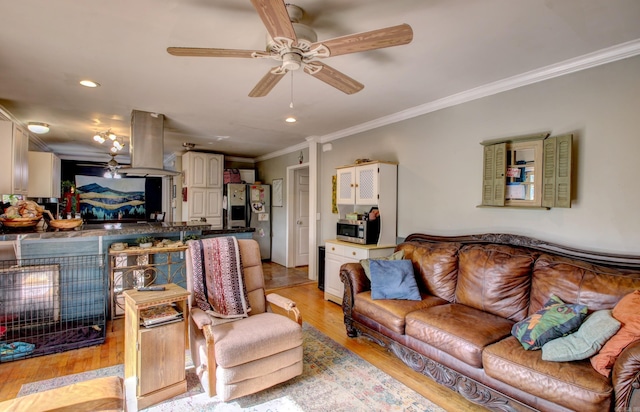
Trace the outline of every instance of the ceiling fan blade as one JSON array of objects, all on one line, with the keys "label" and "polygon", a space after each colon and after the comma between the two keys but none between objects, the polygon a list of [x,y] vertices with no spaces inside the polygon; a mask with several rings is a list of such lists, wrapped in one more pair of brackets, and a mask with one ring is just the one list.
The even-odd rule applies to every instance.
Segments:
[{"label": "ceiling fan blade", "polygon": [[413,32],[411,27],[407,24],[403,24],[394,26],[356,34],[348,35],[314,43],[311,47],[312,49],[322,44],[328,48],[330,52],[330,56],[334,56],[371,50],[401,45],[410,43],[413,38]]},{"label": "ceiling fan blade", "polygon": [[292,39],[296,42],[298,40],[284,2],[283,0],[251,0],[254,7],[260,16],[269,34],[273,38],[280,37]]},{"label": "ceiling fan blade", "polygon": [[353,94],[358,92],[364,88],[362,84],[348,76],[329,66],[316,61],[308,64],[304,67],[304,71],[314,77],[326,83],[347,94]]},{"label": "ceiling fan blade", "polygon": [[249,94],[249,97],[263,97],[267,95],[284,76],[287,71],[281,71],[277,73],[273,72],[281,67],[279,65],[268,72],[258,83]]},{"label": "ceiling fan blade", "polygon": [[208,48],[178,47],[168,47],[167,52],[172,55],[177,56],[202,57],[224,57],[247,58],[251,58],[253,53],[256,52],[260,53],[261,51],[246,50],[230,49]]}]

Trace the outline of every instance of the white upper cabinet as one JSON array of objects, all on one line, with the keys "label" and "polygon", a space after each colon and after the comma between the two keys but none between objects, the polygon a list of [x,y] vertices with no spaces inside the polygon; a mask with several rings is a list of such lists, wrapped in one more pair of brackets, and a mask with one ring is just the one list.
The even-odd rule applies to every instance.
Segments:
[{"label": "white upper cabinet", "polygon": [[187,186],[213,188],[222,188],[224,157],[223,155],[199,152],[188,152],[182,156],[183,166],[185,170],[185,183]]},{"label": "white upper cabinet", "polygon": [[3,148],[0,152],[0,194],[16,194],[27,195],[28,187],[29,168],[28,163],[28,156],[29,136],[25,129],[9,120],[0,120],[0,142]]},{"label": "white upper cabinet", "polygon": [[378,182],[379,172],[379,163],[373,163],[362,165],[338,169],[337,174],[338,185],[337,192],[337,204],[375,205],[378,204],[380,187]]},{"label": "white upper cabinet", "polygon": [[46,152],[40,152],[28,151],[29,176],[28,187],[28,196],[40,198],[61,198],[61,161],[55,154]]}]

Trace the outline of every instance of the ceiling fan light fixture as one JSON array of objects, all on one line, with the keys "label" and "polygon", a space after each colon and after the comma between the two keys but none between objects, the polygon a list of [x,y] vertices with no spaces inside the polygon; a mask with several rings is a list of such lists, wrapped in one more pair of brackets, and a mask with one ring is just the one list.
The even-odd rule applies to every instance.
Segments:
[{"label": "ceiling fan light fixture", "polygon": [[48,124],[40,122],[29,122],[27,128],[32,132],[37,134],[41,134],[48,133],[50,129]]}]

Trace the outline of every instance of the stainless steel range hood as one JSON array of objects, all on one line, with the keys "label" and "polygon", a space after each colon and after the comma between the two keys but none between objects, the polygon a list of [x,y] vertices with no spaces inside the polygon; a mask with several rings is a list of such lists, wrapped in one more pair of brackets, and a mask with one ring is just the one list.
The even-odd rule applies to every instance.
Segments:
[{"label": "stainless steel range hood", "polygon": [[131,168],[122,168],[119,172],[128,176],[159,177],[177,176],[181,173],[165,169],[163,164],[164,154],[164,147],[163,143],[164,137],[164,115],[162,114],[148,112],[137,110],[133,110],[131,116],[130,143]]}]

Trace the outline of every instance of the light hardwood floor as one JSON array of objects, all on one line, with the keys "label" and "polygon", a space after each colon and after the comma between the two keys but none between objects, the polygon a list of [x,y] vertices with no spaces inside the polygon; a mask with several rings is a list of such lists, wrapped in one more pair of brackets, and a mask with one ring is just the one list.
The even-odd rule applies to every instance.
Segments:
[{"label": "light hardwood floor", "polygon": [[[305,321],[335,341],[422,395],[449,411],[481,411],[486,410],[467,401],[459,395],[442,386],[435,383],[430,379],[412,370],[385,349],[364,338],[350,338],[346,335],[341,307],[323,299],[323,292],[319,290],[316,283],[306,282],[300,285],[276,288],[271,290],[296,302]],[[114,322],[114,329],[108,322],[106,341],[102,345],[45,356],[0,364],[0,401],[14,398],[23,384],[120,364],[124,361],[124,343],[123,320],[119,319]],[[272,267],[265,263],[265,279],[277,272],[279,277],[286,276],[281,267]],[[300,273],[296,272],[293,283],[298,282]],[[287,284],[281,278],[276,284]]]}]

